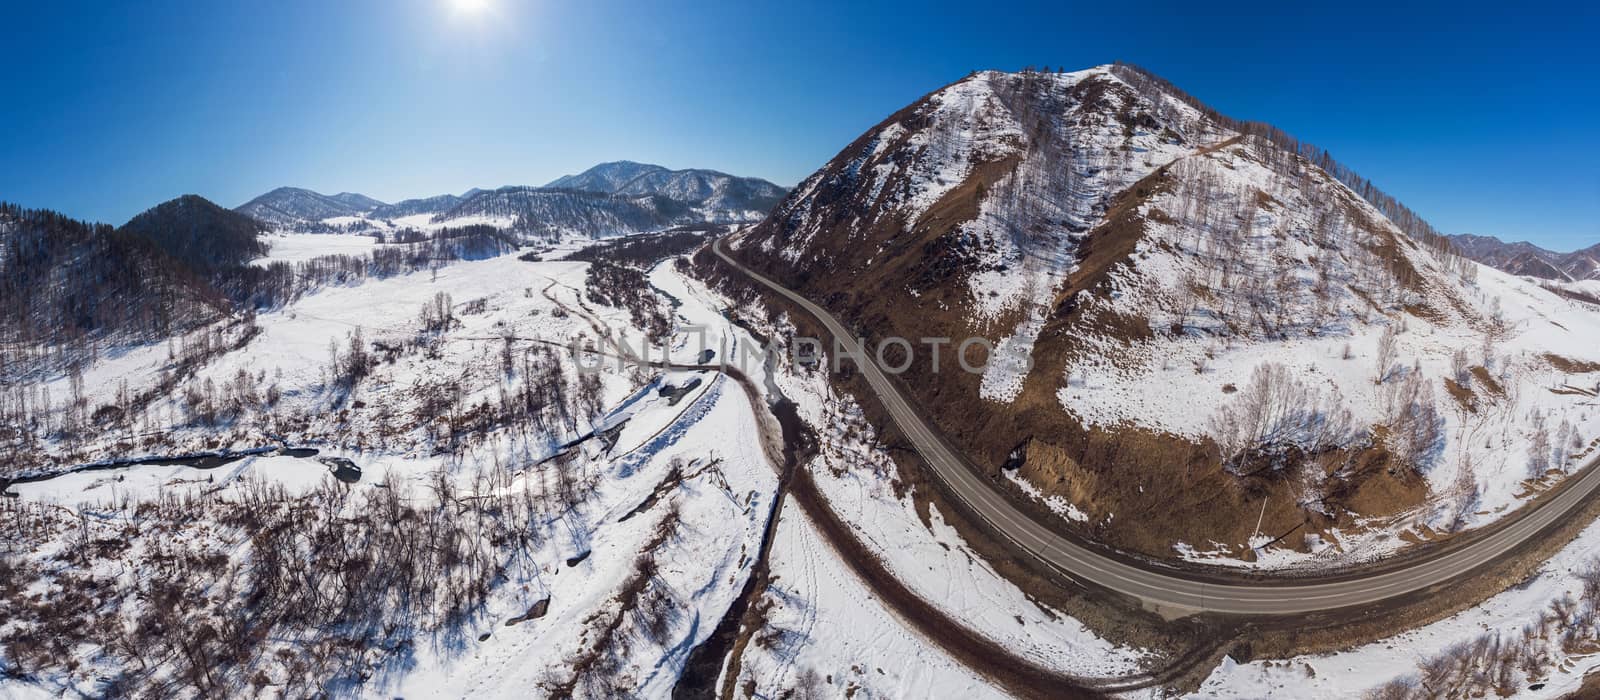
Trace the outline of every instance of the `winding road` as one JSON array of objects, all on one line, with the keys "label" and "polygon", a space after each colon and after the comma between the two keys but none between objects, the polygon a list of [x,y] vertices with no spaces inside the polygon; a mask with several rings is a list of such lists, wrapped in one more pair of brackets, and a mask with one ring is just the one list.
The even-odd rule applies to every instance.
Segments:
[{"label": "winding road", "polygon": [[[967,507],[1024,552],[1073,579],[1136,598],[1148,606],[1179,615],[1204,612],[1249,616],[1284,616],[1373,604],[1447,584],[1536,538],[1549,527],[1568,517],[1575,517],[1589,496],[1600,487],[1600,469],[1592,468],[1600,457],[1587,463],[1576,480],[1526,514],[1487,535],[1457,548],[1443,550],[1435,556],[1421,556],[1407,566],[1324,582],[1296,580],[1230,583],[1200,580],[1180,572],[1151,570],[1089,549],[1060,534],[1018,509],[937,437],[875,362],[857,362],[870,388],[922,458]],[[846,350],[868,358],[856,337],[830,313],[795,292],[745,267],[722,250],[722,239],[713,242],[713,252],[734,269],[797,304],[821,322]]]}]

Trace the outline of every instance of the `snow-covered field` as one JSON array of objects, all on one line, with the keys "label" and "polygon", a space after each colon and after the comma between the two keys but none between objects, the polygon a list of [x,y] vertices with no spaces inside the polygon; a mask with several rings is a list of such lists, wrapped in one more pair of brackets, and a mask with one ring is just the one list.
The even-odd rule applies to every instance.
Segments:
[{"label": "snow-covered field", "polygon": [[279,232],[263,236],[262,240],[269,245],[268,254],[250,262],[263,266],[276,262],[296,263],[327,255],[365,255],[378,245],[377,240],[371,236],[355,234],[315,234]]},{"label": "snow-covered field", "polygon": [[[654,583],[674,593],[671,629],[653,644],[636,640],[613,687],[636,697],[666,697],[691,649],[705,638],[742,586],[750,560],[745,554],[757,545],[776,481],[774,468],[761,455],[747,401],[738,384],[720,379],[698,407],[673,428],[680,431],[668,444],[610,459],[614,468],[603,476],[600,489],[579,509],[563,517],[556,527],[572,530],[574,540],[538,557],[541,562],[531,582],[505,590],[491,604],[479,631],[490,636],[459,652],[429,650],[407,671],[363,689],[364,697],[469,697],[521,698],[562,675],[563,661],[581,656],[596,642],[590,629],[595,616],[619,613],[614,596],[634,572],[645,544],[665,517],[677,518],[680,530],[664,544],[651,550],[657,566]],[[689,461],[691,475],[662,502],[635,517],[628,517],[664,478],[674,457]],[[503,621],[525,613],[535,600],[550,600],[547,616],[508,627]],[[563,561],[586,551],[590,554],[573,567]],[[600,696],[599,687],[586,687],[583,696]],[[625,477],[616,469],[640,461]]]},{"label": "snow-covered field", "polygon": [[1002,698],[1007,695],[923,638],[887,609],[847,566],[797,508],[786,508],[769,565],[775,578],[765,597],[772,605],[765,618],[766,624],[742,656],[740,682],[754,683],[758,697],[775,697],[790,689],[803,689],[821,697],[905,698],[918,697]]}]

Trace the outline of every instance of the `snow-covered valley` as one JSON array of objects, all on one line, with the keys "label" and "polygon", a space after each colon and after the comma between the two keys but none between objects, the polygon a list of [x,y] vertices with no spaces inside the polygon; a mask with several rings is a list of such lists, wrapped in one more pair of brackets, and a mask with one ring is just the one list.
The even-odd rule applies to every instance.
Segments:
[{"label": "snow-covered valley", "polygon": [[[319,686],[375,695],[490,692],[520,698],[528,687],[579,688],[586,697],[622,691],[656,696],[670,689],[689,649],[705,637],[739,589],[763,527],[776,481],[741,386],[717,374],[602,365],[598,374],[581,376],[564,346],[599,340],[591,318],[617,333],[610,341],[642,347],[625,311],[590,305],[583,297],[585,263],[531,263],[507,256],[324,290],[256,318],[257,328],[242,345],[208,359],[184,384],[206,395],[193,402],[179,394],[149,403],[126,426],[74,447],[74,455],[104,459],[289,445],[351,462],[360,472],[353,484],[338,480],[327,465],[308,456],[254,454],[220,466],[142,465],[88,471],[12,485],[3,504],[18,527],[7,528],[8,605],[41,605],[0,625],[12,693],[27,689],[97,695],[119,687],[241,692],[249,688],[298,694]],[[236,514],[314,507],[314,522],[376,520],[379,505],[408,514],[389,524],[405,528],[412,518],[468,518],[466,530],[446,530],[468,562],[439,561],[453,600],[370,581],[381,609],[427,604],[392,620],[380,613],[368,635],[282,620],[243,646],[229,633],[163,660],[127,654],[120,638],[167,649],[162,624],[229,626],[238,615],[274,616],[259,558],[290,556],[313,572],[335,559],[323,541],[265,543],[261,525]],[[86,405],[110,404],[160,381],[173,362],[166,343],[113,352],[81,373],[37,388],[41,396],[81,381]],[[181,590],[198,599],[175,613],[150,602],[162,583],[184,582],[193,557],[234,591]],[[359,644],[402,644],[352,655],[329,650],[303,665],[292,640],[355,634]],[[345,527],[369,580],[385,570],[360,548],[390,546],[379,532],[358,535]],[[305,580],[323,596],[351,596],[336,569]],[[87,589],[107,592],[68,610],[42,606],[46,600],[77,600]],[[348,381],[352,353],[386,353]],[[323,234],[324,253],[346,253],[348,237]],[[553,664],[595,655],[589,672]],[[608,434],[565,448],[597,427]],[[62,625],[83,625],[67,638],[52,632]]]},{"label": "snow-covered valley", "polygon": [[[1521,276],[1471,261],[1419,216],[1317,149],[1265,125],[1229,119],[1145,70],[1119,63],[1080,71],[980,71],[926,95],[867,131],[791,192],[762,179],[617,161],[549,182],[396,201],[282,186],[231,210],[186,194],[114,228],[0,203],[0,509],[0,698],[71,697],[1274,697],[1551,697],[1594,690],[1600,673],[1600,285],[1579,275]],[[983,367],[962,372],[970,340],[988,349]],[[878,351],[842,361],[844,335]],[[886,358],[886,338],[906,341],[907,352]]]},{"label": "snow-covered valley", "polygon": [[[199,398],[177,391],[142,407],[124,426],[71,449],[83,461],[289,445],[318,451],[254,454],[219,466],[143,465],[88,471],[10,486],[6,517],[24,525],[7,532],[12,604],[36,606],[0,625],[8,668],[17,669],[4,691],[17,697],[149,687],[301,693],[315,687],[340,695],[524,697],[531,687],[539,694],[667,696],[687,662],[744,588],[779,480],[745,387],[720,373],[619,366],[606,357],[588,388],[564,346],[649,348],[628,310],[595,303],[585,295],[587,263],[552,260],[581,246],[571,243],[527,262],[511,254],[319,289],[282,308],[259,314],[245,343],[209,357],[182,380]],[[967,545],[936,508],[920,511],[870,424],[821,371],[780,353],[776,364],[740,364],[758,388],[773,381],[821,441],[806,470],[868,551],[920,598],[956,616],[979,636],[1044,667],[1085,679],[1130,677],[1162,662],[1152,651],[1117,641],[1016,587]],[[757,628],[747,629],[736,676],[716,680],[763,694],[798,688],[868,697],[1006,693],[885,605],[801,509],[781,511]],[[1221,665],[1197,691],[1201,697],[1295,687],[1307,664],[1318,671],[1310,691],[1336,698],[1404,678],[1463,638],[1463,629],[1519,631],[1565,590],[1586,601],[1579,575],[1595,550],[1592,527],[1528,584],[1445,621],[1338,655]],[[376,619],[343,616],[269,588],[259,560],[341,561],[374,576],[386,570],[360,552],[406,552],[382,527],[351,528],[386,508],[405,526],[451,539],[470,566],[436,561],[451,599],[407,589],[403,580],[379,589]],[[646,274],[677,329],[652,352],[681,363],[760,341],[722,313],[736,305],[668,260]],[[177,352],[164,343],[107,353],[77,378],[57,377],[38,392],[70,397],[77,380],[92,407],[161,383]],[[316,610],[377,645],[355,654],[339,649],[333,630],[283,616],[265,639],[226,625],[265,600],[267,615]],[[1555,689],[1582,681],[1583,668],[1555,641],[1526,647],[1552,656],[1513,680]],[[161,635],[161,624],[216,628],[217,647],[184,647]],[[345,235],[309,234],[295,242],[304,256],[348,253],[354,244]],[[334,570],[310,575],[325,605],[358,600]],[[568,386],[564,395],[539,395],[544,416],[511,408],[539,384]],[[1414,651],[1375,675],[1362,657],[1397,645]],[[343,384],[356,338],[376,356],[355,382]],[[340,531],[357,538],[336,557],[319,538]],[[128,654],[128,644],[171,650],[159,661]],[[160,595],[194,597],[175,611],[152,604]],[[354,481],[334,477],[336,458],[360,469]],[[760,328],[768,340],[794,332],[780,321]],[[228,586],[199,585],[200,571],[221,572]],[[384,617],[422,600],[398,628]],[[499,411],[522,417],[511,424],[481,417]],[[215,417],[202,422],[209,382]],[[314,639],[315,654],[286,654]],[[598,428],[608,434],[563,448]],[[260,509],[266,523],[239,518]],[[670,400],[663,387],[689,388]],[[1159,687],[1125,696],[1161,696]]]}]

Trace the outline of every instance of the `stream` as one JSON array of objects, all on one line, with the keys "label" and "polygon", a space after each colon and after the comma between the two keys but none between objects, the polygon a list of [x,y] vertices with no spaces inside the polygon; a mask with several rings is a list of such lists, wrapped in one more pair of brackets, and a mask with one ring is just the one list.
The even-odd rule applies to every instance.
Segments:
[{"label": "stream", "polygon": [[335,478],[344,483],[355,483],[361,479],[361,469],[352,460],[342,457],[320,457],[320,449],[305,447],[258,447],[241,450],[222,450],[172,455],[161,455],[112,459],[77,465],[57,470],[28,473],[0,478],[0,496],[19,497],[18,493],[10,491],[13,485],[43,482],[69,475],[90,472],[143,467],[160,467],[181,466],[206,471],[232,464],[248,457],[274,455],[305,459],[312,458],[327,467]]},{"label": "stream", "polygon": [[[774,380],[776,354],[766,354],[764,369],[767,408],[778,422],[782,437],[782,461],[778,483],[751,571],[740,592],[706,640],[692,649],[672,693],[674,699],[716,698],[720,695],[717,683],[727,666],[727,677],[721,690],[729,690],[737,679],[741,629],[753,604],[765,591],[769,582],[769,557],[780,521],[780,515],[792,475],[815,449],[814,438],[798,413],[797,405],[785,395]],[[728,366],[724,371],[754,393],[755,388],[746,374]],[[730,323],[734,323],[759,340],[762,335],[729,317]]]}]

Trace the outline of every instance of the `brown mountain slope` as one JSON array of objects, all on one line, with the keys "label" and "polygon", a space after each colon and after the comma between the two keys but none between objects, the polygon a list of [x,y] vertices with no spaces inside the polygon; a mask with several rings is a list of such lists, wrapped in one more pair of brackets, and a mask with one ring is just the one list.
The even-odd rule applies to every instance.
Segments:
[{"label": "brown mountain slope", "polygon": [[[1385,431],[1386,414],[1332,437],[1319,430],[1230,450],[1207,430],[1167,428],[1158,420],[1106,418],[1102,405],[1078,405],[1071,397],[1077,372],[1158,366],[1164,345],[1212,343],[1223,353],[1251,344],[1276,352],[1297,339],[1364,335],[1413,316],[1468,327],[1485,322],[1482,313],[1457,298],[1472,270],[1431,240],[1416,241],[1320,166],[1274,140],[1251,134],[1154,81],[1129,81],[1114,67],[1072,73],[979,73],[926,96],[865,133],[799,187],[762,223],[731,243],[739,258],[829,308],[871,341],[900,336],[918,348],[901,381],[941,430],[1006,489],[1016,476],[1042,500],[1016,493],[1044,516],[1063,515],[1047,501],[1057,495],[1073,508],[1060,524],[1120,546],[1164,558],[1180,543],[1221,543],[1239,550],[1264,533],[1291,549],[1309,546],[1304,536],[1412,511],[1431,493],[1423,475],[1438,457]],[[982,376],[953,369],[948,345],[940,368],[918,339],[975,337],[994,342],[997,356]],[[1242,387],[1230,384],[1211,395],[1166,396],[1192,416],[1218,413]],[[904,356],[891,346],[883,357],[893,366]],[[1420,399],[1407,405],[1430,417],[1432,408]],[[1097,397],[1121,411],[1133,404]],[[1337,395],[1327,415],[1343,416]],[[1021,466],[1010,478],[1001,465]]]}]

